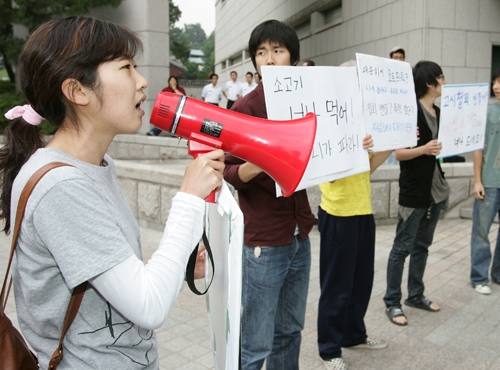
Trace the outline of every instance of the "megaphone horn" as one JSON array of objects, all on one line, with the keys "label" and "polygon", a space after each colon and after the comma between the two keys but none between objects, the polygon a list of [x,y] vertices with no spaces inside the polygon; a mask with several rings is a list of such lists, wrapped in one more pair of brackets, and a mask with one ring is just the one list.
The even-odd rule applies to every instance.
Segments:
[{"label": "megaphone horn", "polygon": [[156,127],[182,138],[189,139],[189,150],[191,155],[196,156],[204,152],[219,148],[243,160],[251,163],[259,167],[278,183],[284,196],[291,196],[299,184],[307,167],[313,146],[316,132],[317,123],[315,114],[309,113],[303,118],[287,121],[275,121],[257,118],[221,108],[198,100],[175,94],[160,92],[157,98],[152,113],[150,122]]}]

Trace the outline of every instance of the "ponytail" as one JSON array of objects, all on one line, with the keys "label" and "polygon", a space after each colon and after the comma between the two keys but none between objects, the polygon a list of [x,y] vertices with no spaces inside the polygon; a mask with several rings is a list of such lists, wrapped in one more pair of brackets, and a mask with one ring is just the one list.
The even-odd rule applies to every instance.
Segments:
[{"label": "ponytail", "polygon": [[12,120],[6,128],[4,132],[4,145],[0,150],[0,185],[2,189],[0,197],[0,219],[5,220],[3,231],[8,235],[10,231],[11,222],[10,218],[12,185],[21,168],[37,149],[45,146],[42,135],[36,126],[28,122],[21,116]]}]

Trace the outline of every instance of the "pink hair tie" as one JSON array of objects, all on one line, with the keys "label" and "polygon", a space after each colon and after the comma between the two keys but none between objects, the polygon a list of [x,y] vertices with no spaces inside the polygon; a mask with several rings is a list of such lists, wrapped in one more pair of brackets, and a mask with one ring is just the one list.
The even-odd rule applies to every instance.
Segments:
[{"label": "pink hair tie", "polygon": [[11,120],[22,116],[23,119],[30,124],[35,126],[39,125],[44,118],[39,115],[30,105],[26,105],[22,106],[17,106],[11,109],[4,115],[6,118]]}]

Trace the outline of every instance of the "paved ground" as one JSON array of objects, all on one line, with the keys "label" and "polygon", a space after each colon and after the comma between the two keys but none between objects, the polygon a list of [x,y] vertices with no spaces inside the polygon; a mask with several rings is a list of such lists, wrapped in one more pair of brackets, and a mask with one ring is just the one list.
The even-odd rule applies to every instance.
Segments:
[{"label": "paved ground", "polygon": [[[408,327],[399,327],[390,323],[384,313],[383,295],[385,291],[386,264],[394,236],[395,225],[377,227],[377,234],[374,288],[365,321],[370,335],[388,339],[388,348],[376,351],[362,350],[344,350],[343,356],[350,369],[431,369],[441,370],[472,369],[500,369],[500,285],[493,284],[491,296],[478,295],[469,284],[470,256],[470,240],[471,220],[452,220],[441,220],[438,224],[425,275],[426,295],[441,305],[441,312],[433,313],[406,307],[404,309],[409,321]],[[165,324],[157,333],[159,343],[160,365],[163,370],[192,370],[214,369],[205,302],[205,298],[196,296],[186,287],[181,293]],[[319,247],[319,235],[315,227],[311,235],[311,242],[313,255],[306,321],[301,349],[301,369],[309,370],[324,369],[317,352],[316,337],[316,313],[319,294],[318,271]],[[142,233],[145,259],[151,254],[161,237],[161,233],[143,228]],[[7,237],[0,236],[0,272],[4,273],[9,241]],[[15,319],[15,309],[11,298],[6,312]],[[495,240],[498,228],[495,224],[490,235],[490,240]]]}]

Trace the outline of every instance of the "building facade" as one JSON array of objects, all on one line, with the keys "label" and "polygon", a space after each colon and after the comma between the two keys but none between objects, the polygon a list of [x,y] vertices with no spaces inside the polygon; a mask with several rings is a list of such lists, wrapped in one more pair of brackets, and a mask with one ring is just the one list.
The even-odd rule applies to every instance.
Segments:
[{"label": "building facade", "polygon": [[406,59],[412,66],[420,60],[431,60],[441,65],[448,84],[490,82],[491,71],[500,67],[500,1],[496,0],[261,0],[257,1],[235,0],[216,0],[215,51],[215,71],[220,75],[220,83],[227,81],[231,70],[236,70],[241,78],[248,71],[255,71],[248,53],[248,39],[253,28],[265,20],[277,19],[292,25],[298,33],[301,45],[301,60],[312,59],[319,65],[337,66],[346,60],[354,59],[357,52],[389,58],[389,51],[398,44],[406,50]]}]

